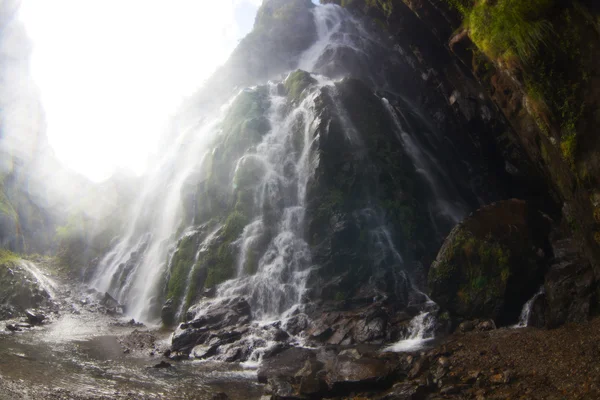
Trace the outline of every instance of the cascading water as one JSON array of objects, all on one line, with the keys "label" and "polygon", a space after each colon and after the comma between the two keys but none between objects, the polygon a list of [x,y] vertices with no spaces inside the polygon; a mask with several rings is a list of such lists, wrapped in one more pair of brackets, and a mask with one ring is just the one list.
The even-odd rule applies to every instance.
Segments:
[{"label": "cascading water", "polygon": [[517,324],[512,327],[517,328],[523,328],[528,326],[533,306],[538,297],[544,294],[546,289],[542,286],[536,294],[524,304]]},{"label": "cascading water", "polygon": [[[372,68],[372,61],[383,54],[398,65],[404,56],[382,41],[340,6],[327,5],[312,8],[318,38],[299,57],[296,65],[311,74],[290,73],[284,82],[274,82],[241,90],[216,112],[203,110],[206,115],[191,117],[185,129],[177,129],[161,160],[147,178],[130,216],[126,231],[109,253],[101,260],[92,283],[99,290],[108,292],[126,306],[129,315],[146,322],[157,322],[162,305],[171,300],[173,322],[185,319],[188,307],[202,298],[204,288],[215,288],[218,299],[245,297],[250,305],[254,319],[263,321],[284,320],[300,311],[307,295],[309,274],[319,268],[312,252],[312,237],[307,237],[308,188],[324,159],[320,135],[332,124],[340,127],[346,151],[356,158],[356,168],[367,170],[359,176],[365,184],[378,179],[376,172],[386,165],[370,160],[368,140],[363,127],[359,129],[338,84],[344,76],[353,75],[378,88],[392,87],[387,69]],[[358,244],[365,243],[363,259],[372,273],[368,280],[375,293],[391,294],[406,304],[424,304],[426,297],[415,288],[406,269],[413,256],[404,254],[405,247],[398,246],[401,228],[391,226],[378,193],[363,193],[353,209],[343,211],[357,231]],[[398,141],[386,147],[398,146],[397,156],[408,155],[403,174],[411,180],[414,170],[429,187],[427,202],[431,221],[424,223],[435,226],[442,219],[448,226],[460,220],[467,210],[448,176],[406,118],[384,98],[374,97],[382,113],[380,118],[390,120],[384,141]],[[385,205],[400,215],[406,215],[406,204]],[[419,197],[414,196],[407,205],[420,208]],[[295,92],[296,79],[307,81],[299,92]],[[409,199],[395,187],[393,196]],[[374,191],[389,190],[375,183]]]},{"label": "cascading water", "polygon": [[23,269],[34,278],[37,282],[40,288],[45,291],[49,295],[51,299],[56,297],[56,293],[57,285],[52,279],[47,277],[33,262],[23,260],[19,262],[19,266]]},{"label": "cascading water", "polygon": [[423,311],[412,319],[408,327],[405,337],[396,343],[384,349],[384,351],[401,352],[405,352],[418,350],[425,346],[429,341],[433,340],[436,320],[433,312]]},{"label": "cascading water", "polygon": [[[320,82],[311,90],[311,94],[290,111],[285,97],[277,94],[277,86],[271,83],[269,96],[270,110],[268,117],[271,129],[254,151],[247,152],[237,161],[236,169],[243,168],[248,160],[262,165],[264,176],[253,192],[258,200],[256,210],[277,209],[276,221],[265,222],[263,213],[256,213],[235,244],[239,249],[235,278],[221,285],[217,294],[224,297],[244,295],[250,297],[254,312],[258,318],[275,318],[299,305],[311,264],[310,250],[303,238],[306,187],[311,171],[311,149],[313,125],[319,122],[314,112],[314,102],[320,88],[334,83],[323,76],[314,76]],[[200,174],[205,155],[216,150],[210,147],[211,140],[218,135],[227,107],[223,107],[219,116],[184,131],[170,147],[157,168],[151,173],[130,218],[129,228],[115,247],[101,260],[92,284],[99,290],[110,292],[122,303],[127,305],[128,313],[141,320],[149,321],[157,316],[150,311],[149,303],[159,289],[161,279],[168,268],[169,250],[178,239],[175,235],[182,225],[194,221],[182,221],[182,188],[192,176]],[[329,5],[313,9],[318,39],[300,58],[299,65],[307,70],[314,70],[324,54],[334,48],[347,47],[357,51],[362,51],[347,35],[339,33],[343,25],[358,31],[359,25],[340,7]],[[244,267],[253,245],[267,234],[272,238],[259,260],[256,274],[247,277]],[[293,148],[297,143],[294,132],[298,126],[302,127],[300,150]],[[189,295],[192,268],[185,284],[185,293]],[[217,234],[216,230],[199,244],[201,248]],[[181,316],[184,310],[182,301],[176,315]],[[192,264],[198,261],[199,250]],[[353,38],[361,38],[356,32]]]},{"label": "cascading water", "polygon": [[418,142],[417,137],[404,127],[398,115],[398,110],[392,106],[386,98],[382,98],[383,103],[392,118],[396,127],[395,133],[409,155],[417,169],[423,176],[434,195],[435,206],[434,215],[440,214],[455,224],[462,220],[467,214],[465,205],[451,199],[460,197],[455,193],[451,197],[447,192],[455,190],[447,186],[450,180],[446,173],[442,170],[439,162],[428,152],[424,148],[423,144]]},{"label": "cascading water", "polygon": [[[238,163],[237,169],[245,157],[251,157],[262,165],[265,175],[255,189],[255,194],[258,199],[258,210],[279,202],[279,217],[271,226],[273,238],[267,249],[258,262],[258,270],[253,276],[247,276],[242,268],[254,243],[265,232],[264,215],[260,215],[245,228],[240,240],[241,248],[237,278],[224,283],[219,288],[218,293],[220,297],[247,296],[257,319],[278,318],[299,304],[304,290],[311,260],[309,247],[304,240],[304,222],[306,187],[311,171],[311,152],[313,125],[316,121],[314,100],[319,92],[318,87],[289,113],[286,98],[277,94],[277,87],[271,83],[269,90],[271,108],[270,112],[271,132],[266,135],[254,153],[245,155]],[[293,150],[295,134],[299,134],[301,145],[298,154]],[[295,127],[299,126],[304,128],[299,132]],[[326,85],[330,82],[325,80],[320,85]]]},{"label": "cascading water", "polygon": [[[181,190],[186,181],[202,164],[202,154],[206,154],[206,145],[216,133],[216,124],[223,115],[219,115],[213,120],[198,127],[194,126],[182,132],[147,180],[146,185],[133,210],[128,230],[116,246],[101,260],[92,284],[99,290],[113,293],[120,303],[127,305],[128,313],[141,320],[148,321],[156,317],[151,315],[148,307],[149,299],[156,294],[156,287],[165,267],[169,246],[174,239],[182,218],[181,201]],[[222,113],[226,110],[224,106]]]}]

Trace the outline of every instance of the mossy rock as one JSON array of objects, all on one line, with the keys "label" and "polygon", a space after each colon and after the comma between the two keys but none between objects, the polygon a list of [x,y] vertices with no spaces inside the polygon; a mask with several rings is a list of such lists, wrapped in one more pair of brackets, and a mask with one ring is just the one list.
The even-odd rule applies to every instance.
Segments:
[{"label": "mossy rock", "polygon": [[549,219],[530,207],[523,201],[513,199],[499,202],[482,208],[453,229],[447,238],[430,269],[428,279],[431,298],[453,315],[469,319],[478,318],[494,318],[500,325],[516,322],[522,306],[540,287],[551,251],[548,239],[551,223]]},{"label": "mossy rock", "polygon": [[49,303],[49,294],[40,287],[34,277],[18,265],[21,260],[19,256],[6,250],[0,250],[0,319],[6,319],[16,317],[26,309],[31,308],[38,308]]},{"label": "mossy rock", "polygon": [[295,102],[299,102],[302,98],[303,93],[305,89],[318,82],[307,72],[300,70],[296,71],[291,73],[287,78],[284,84],[285,89],[289,99]]}]

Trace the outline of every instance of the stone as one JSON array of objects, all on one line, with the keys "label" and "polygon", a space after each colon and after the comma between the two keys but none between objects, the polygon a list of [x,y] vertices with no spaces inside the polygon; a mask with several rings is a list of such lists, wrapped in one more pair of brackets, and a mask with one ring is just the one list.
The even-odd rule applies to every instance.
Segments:
[{"label": "stone", "polygon": [[198,359],[202,359],[210,357],[216,354],[218,347],[219,346],[217,346],[198,345],[193,348],[191,352],[191,356]]},{"label": "stone", "polygon": [[43,321],[47,318],[43,314],[31,309],[26,309],[25,314],[30,324],[34,325],[38,325],[43,323]]},{"label": "stone", "polygon": [[172,366],[171,364],[165,361],[161,361],[160,363],[153,365],[153,368],[161,369],[166,368],[171,368]]},{"label": "stone", "polygon": [[426,386],[421,384],[410,382],[404,382],[396,384],[387,392],[379,400],[419,400],[423,399],[428,391]]},{"label": "stone", "polygon": [[[512,199],[497,202],[481,208],[457,225],[447,237],[429,271],[428,280],[431,298],[453,315],[467,319],[483,318],[492,319],[502,325],[508,325],[517,321],[523,304],[537,292],[543,280],[548,261],[545,255],[551,253],[549,238],[552,221],[523,200]],[[538,253],[539,248],[547,249],[541,259]]]},{"label": "stone", "polygon": [[21,331],[21,330],[17,325],[13,324],[6,324],[6,329],[9,331],[15,332],[17,331]]},{"label": "stone", "polygon": [[161,309],[161,319],[164,325],[168,326],[172,326],[175,322],[175,311],[173,301],[173,299],[168,299],[164,304],[162,308]]},{"label": "stone", "polygon": [[[564,239],[553,243],[555,258],[546,276],[544,285],[545,293],[542,304],[537,304],[538,310],[534,310],[534,315],[537,315],[538,321],[543,318],[545,323],[546,327],[553,328],[568,322],[585,322],[589,318],[592,299],[594,295],[594,287],[595,281],[593,269],[588,261],[583,258],[572,239]],[[543,310],[543,317],[539,314]]]},{"label": "stone", "polygon": [[316,360],[316,354],[315,350],[300,348],[289,348],[263,361],[260,366],[257,373],[259,383],[266,383],[269,377],[276,376],[294,376],[304,367],[307,360]]},{"label": "stone", "polygon": [[493,320],[484,320],[486,321],[482,321],[477,324],[476,329],[479,331],[488,331],[496,329],[496,326]]},{"label": "stone", "polygon": [[469,332],[474,330],[475,326],[473,322],[474,321],[465,321],[461,323],[460,323],[458,327],[458,329],[459,331],[464,333]]}]

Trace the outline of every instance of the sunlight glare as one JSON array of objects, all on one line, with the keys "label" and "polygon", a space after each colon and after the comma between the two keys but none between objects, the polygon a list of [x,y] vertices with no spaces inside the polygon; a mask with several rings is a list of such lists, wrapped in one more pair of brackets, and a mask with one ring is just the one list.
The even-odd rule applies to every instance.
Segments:
[{"label": "sunlight glare", "polygon": [[57,155],[66,165],[95,181],[106,179],[119,167],[138,174],[143,173],[148,156],[153,152],[162,129],[183,98],[193,93],[212,72],[225,61],[240,39],[251,29],[260,0],[169,0],[22,0],[21,17],[33,42],[32,68],[33,78],[39,87],[46,117],[49,140]]}]

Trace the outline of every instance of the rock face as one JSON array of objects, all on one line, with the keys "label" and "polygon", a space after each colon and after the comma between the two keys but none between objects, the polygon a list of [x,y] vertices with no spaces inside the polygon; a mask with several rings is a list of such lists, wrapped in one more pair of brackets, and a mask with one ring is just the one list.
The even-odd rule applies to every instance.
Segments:
[{"label": "rock face", "polygon": [[594,306],[594,298],[597,288],[597,283],[591,265],[582,255],[572,239],[562,239],[553,242],[554,257],[544,280],[544,294],[538,297],[533,304],[529,324],[531,326],[554,328],[568,322],[582,322],[587,321]]},{"label": "rock face", "polygon": [[429,272],[429,287],[432,299],[456,316],[471,319],[481,317],[492,318],[501,324],[516,322],[523,304],[536,292],[543,281],[546,266],[552,252],[548,239],[551,226],[550,220],[523,201],[517,200],[507,200],[483,207],[454,228],[447,238]]},{"label": "rock face", "polygon": [[[221,344],[233,342],[241,337],[241,332],[234,330],[234,328],[243,327],[249,323],[251,319],[251,313],[249,304],[242,298],[238,298],[214,302],[204,309],[201,315],[195,316],[194,308],[188,311],[188,318],[189,322],[181,324],[175,333],[172,340],[172,351],[189,354],[195,346],[203,344],[208,341],[212,346],[216,346],[214,350]],[[199,358],[208,357],[208,351]],[[197,349],[198,355],[201,349]]]},{"label": "rock face", "polygon": [[390,387],[394,379],[399,377],[400,357],[393,353],[381,354],[367,352],[363,354],[355,349],[350,351],[337,348],[313,350],[309,349],[294,348],[284,351],[264,362],[258,372],[258,381],[267,384],[267,392],[275,398],[298,399],[343,396],[357,391],[380,390]]}]

